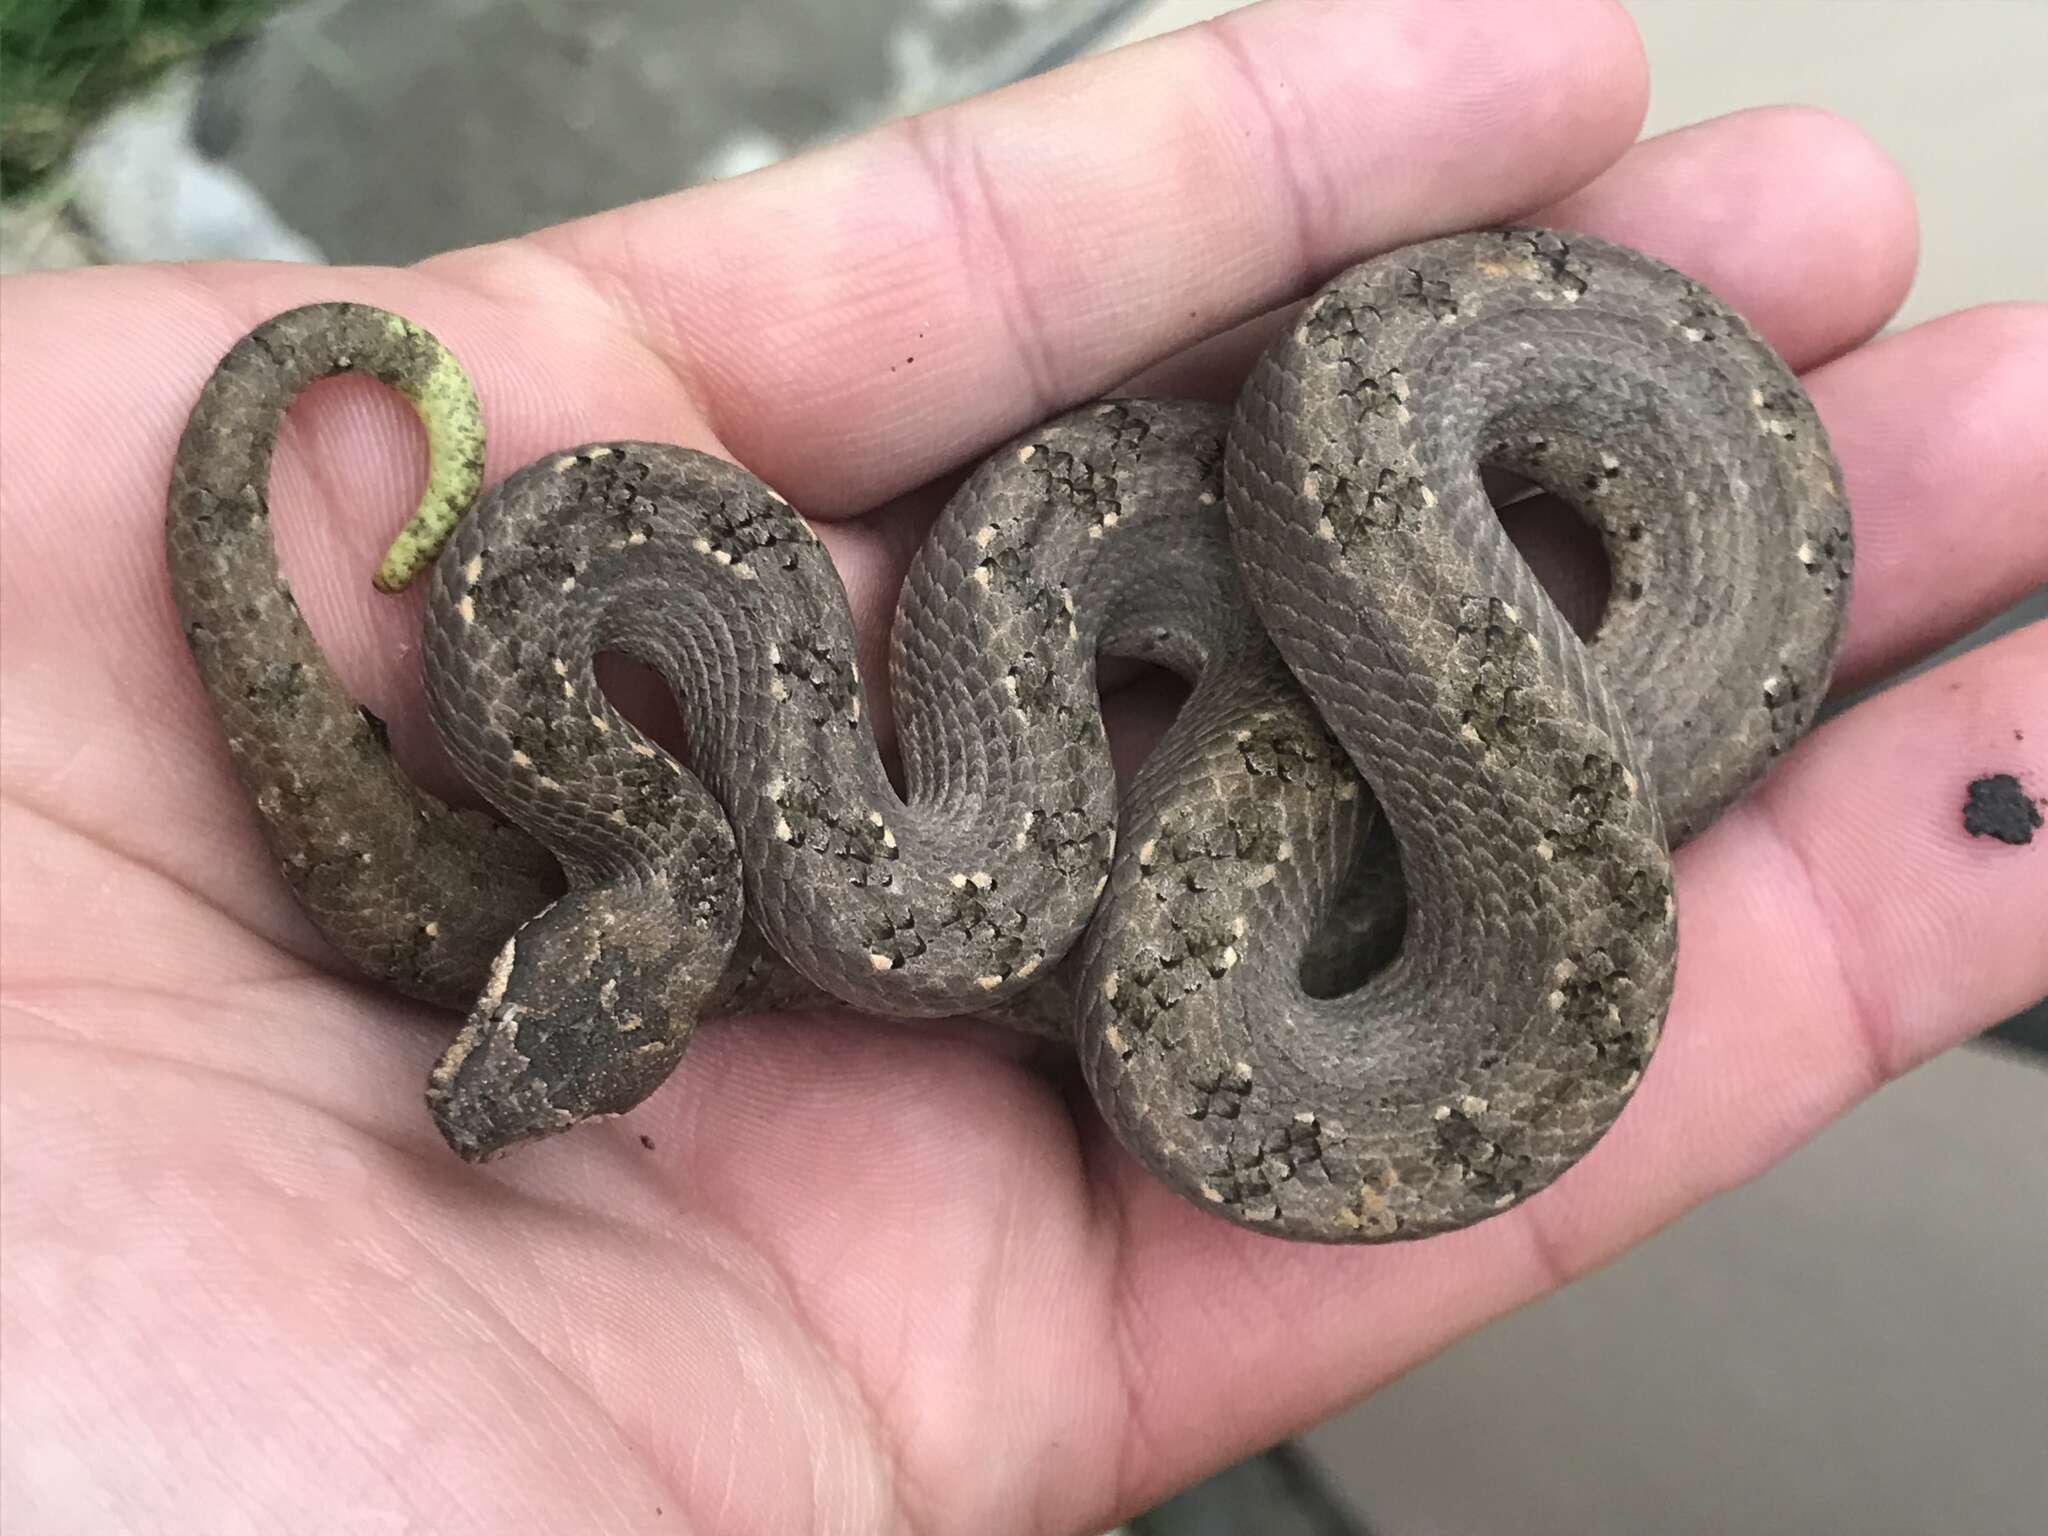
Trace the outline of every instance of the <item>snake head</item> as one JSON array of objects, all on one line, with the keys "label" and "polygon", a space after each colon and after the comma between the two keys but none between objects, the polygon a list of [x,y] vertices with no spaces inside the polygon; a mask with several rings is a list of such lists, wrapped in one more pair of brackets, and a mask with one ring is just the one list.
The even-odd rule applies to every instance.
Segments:
[{"label": "snake head", "polygon": [[[587,1120],[619,1115],[638,1105],[672,1073],[694,1029],[700,1005],[716,983],[734,941],[716,931],[728,924],[715,920],[678,929],[668,880],[658,877],[574,891],[528,922],[501,948],[462,1029],[433,1070],[427,1089],[428,1106],[445,1140],[465,1161],[483,1162],[522,1142],[553,1135]],[[735,895],[730,926],[736,930],[740,905]]]}]

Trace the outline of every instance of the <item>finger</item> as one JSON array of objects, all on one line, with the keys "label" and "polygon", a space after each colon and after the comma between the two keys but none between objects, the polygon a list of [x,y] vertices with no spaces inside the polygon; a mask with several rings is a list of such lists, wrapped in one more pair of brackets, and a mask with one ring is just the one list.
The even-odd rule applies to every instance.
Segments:
[{"label": "finger", "polygon": [[1966,832],[1962,810],[1972,780],[2010,773],[2030,796],[2048,801],[2048,624],[2037,624],[1910,681],[1829,723],[1800,745],[1763,788],[1680,854],[1680,977],[1663,1045],[1636,1098],[1611,1133],[1572,1174],[1519,1210],[1451,1237],[1396,1249],[1305,1251],[1222,1226],[1164,1192],[1113,1148],[1095,1154],[1111,1166],[1104,1234],[1124,1256],[1116,1283],[1125,1360],[1149,1362],[1150,1374],[1129,1378],[1128,1417],[1143,1428],[1138,1498],[1185,1480],[1194,1470],[1308,1423],[1415,1364],[1462,1332],[1606,1261],[1694,1204],[1757,1175],[1877,1086],[2048,991],[2048,828],[2020,847]]},{"label": "finger", "polygon": [[[772,171],[585,220],[540,236],[539,245],[596,281],[679,374],[727,449],[815,514],[868,507],[1196,339],[1280,302],[1369,251],[1498,218],[1581,184],[1623,151],[1639,120],[1643,86],[1639,48],[1620,8],[1593,0],[1530,7],[1511,0],[1374,0],[1348,4],[1279,0],[900,124]],[[494,258],[484,252],[442,269],[465,273]]]},{"label": "finger", "polygon": [[[1909,288],[1917,257],[1917,226],[1910,192],[1894,162],[1859,128],[1827,113],[1797,108],[1763,108],[1731,114],[1643,141],[1588,186],[1550,207],[1517,211],[1528,222],[1582,231],[1644,250],[1702,282],[1749,320],[1795,368],[1806,369],[1841,353],[1872,335],[1894,314]],[[1129,391],[1230,400],[1253,361],[1296,311],[1292,304],[1170,358],[1130,383]]]},{"label": "finger", "polygon": [[2048,411],[2048,304],[2007,304],[1942,317],[1874,343],[1815,372],[1806,380],[1844,467],[1855,538],[1855,580],[1837,689],[1851,689],[1926,656],[2048,583],[2048,437],[2039,428]]},{"label": "finger", "polygon": [[1635,247],[1686,272],[1735,307],[1795,369],[1805,370],[1847,351],[1875,334],[1896,313],[1912,282],[1918,255],[1917,223],[1911,191],[1901,170],[1862,129],[1827,112],[1809,108],[1771,107],[1735,113],[1649,139],[1591,184],[1537,215],[1536,222],[1585,231]]}]

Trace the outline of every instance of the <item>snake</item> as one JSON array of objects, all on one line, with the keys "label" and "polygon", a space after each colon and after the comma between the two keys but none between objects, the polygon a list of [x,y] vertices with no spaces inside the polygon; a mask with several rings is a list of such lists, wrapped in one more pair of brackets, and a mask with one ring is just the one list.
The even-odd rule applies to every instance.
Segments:
[{"label": "snake", "polygon": [[[184,635],[269,848],[300,904],[350,965],[410,995],[466,1011],[426,1090],[441,1136],[471,1161],[639,1104],[674,1071],[700,1019],[823,1001],[906,1020],[974,1014],[1064,1037],[1114,1138],[1167,1187],[1227,1221],[1292,1240],[1382,1243],[1468,1228],[1546,1188],[1597,1144],[1642,1082],[1670,1006],[1678,944],[1671,851],[1704,829],[1804,733],[1826,694],[1851,591],[1852,543],[1842,476],[1816,409],[1785,361],[1706,286],[1639,252],[1573,232],[1509,226],[1436,238],[1358,262],[1293,311],[1230,404],[1110,395],[995,448],[953,494],[908,568],[889,645],[897,762],[879,744],[843,585],[806,519],[764,481],[724,457],[655,442],[595,442],[538,460],[483,492],[483,419],[465,372],[437,339],[401,316],[343,301],[286,311],[239,341],[205,382],[176,452],[167,500],[167,565]],[[310,382],[344,371],[373,376],[411,400],[428,430],[427,489],[376,584],[430,577],[420,648],[432,721],[487,811],[445,804],[398,768],[382,721],[351,699],[304,620],[277,559],[265,486],[285,411]],[[1482,476],[1505,470],[1562,499],[1597,534],[1612,576],[1605,612],[1582,638],[1507,538]],[[1097,667],[1115,657],[1167,668],[1188,690],[1164,737],[1120,790],[1102,717]],[[598,681],[597,658],[614,652],[651,664],[676,695],[687,742],[673,751],[619,712]]]}]

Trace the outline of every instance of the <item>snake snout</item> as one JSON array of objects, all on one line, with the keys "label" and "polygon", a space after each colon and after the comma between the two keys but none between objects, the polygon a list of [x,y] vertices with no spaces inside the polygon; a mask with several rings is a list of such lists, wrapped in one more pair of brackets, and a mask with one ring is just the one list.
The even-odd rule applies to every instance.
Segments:
[{"label": "snake snout", "polygon": [[675,942],[672,928],[646,920],[650,907],[676,902],[665,878],[575,891],[536,916],[502,947],[462,1029],[429,1076],[428,1105],[443,1138],[465,1161],[478,1162],[588,1120],[623,1114],[645,1100],[673,1072],[732,945],[739,901],[735,891],[731,919],[708,918],[710,931],[685,928],[686,942]]}]

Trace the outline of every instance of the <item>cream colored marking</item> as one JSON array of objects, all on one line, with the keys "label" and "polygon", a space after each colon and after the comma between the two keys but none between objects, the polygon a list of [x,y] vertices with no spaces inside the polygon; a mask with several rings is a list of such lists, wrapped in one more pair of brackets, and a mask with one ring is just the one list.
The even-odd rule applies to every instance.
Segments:
[{"label": "cream colored marking", "polygon": [[1308,1125],[1316,1124],[1317,1117],[1313,1111],[1304,1110],[1296,1112],[1294,1118],[1297,1123]]},{"label": "cream colored marking", "polygon": [[1204,491],[1197,496],[1198,504],[1204,506],[1213,505],[1216,499],[1214,492]]},{"label": "cream colored marking", "polygon": [[794,835],[793,829],[786,818],[779,817],[774,828],[774,834],[778,840],[789,842],[793,841]]},{"label": "cream colored marking", "polygon": [[1475,1095],[1466,1095],[1460,1100],[1459,1109],[1466,1118],[1474,1118],[1486,1112],[1489,1107],[1489,1102],[1486,1098]]},{"label": "cream colored marking", "polygon": [[780,676],[770,678],[769,687],[771,697],[778,701],[785,701],[788,697],[788,690]]},{"label": "cream colored marking", "polygon": [[631,748],[634,753],[644,758],[651,759],[657,757],[657,750],[651,745],[644,742],[633,742]]},{"label": "cream colored marking", "polygon": [[607,978],[605,982],[601,985],[599,997],[601,1007],[608,1011],[615,1005],[618,988],[616,978]]},{"label": "cream colored marking", "polygon": [[733,559],[731,553],[723,549],[715,549],[712,556],[715,562],[723,566],[731,566]]},{"label": "cream colored marking", "polygon": [[466,564],[464,568],[464,578],[467,585],[474,586],[479,582],[484,568],[483,556],[479,554],[472,557]]},{"label": "cream colored marking", "polygon": [[1152,838],[1143,843],[1138,851],[1138,861],[1141,867],[1150,867],[1156,854],[1157,838]]},{"label": "cream colored marking", "polygon": [[551,791],[559,791],[561,787],[560,783],[550,776],[543,774],[538,776],[537,783],[540,788]]},{"label": "cream colored marking", "polygon": [[983,975],[975,979],[976,986],[983,990],[992,990],[1002,985],[1004,978],[998,975]]},{"label": "cream colored marking", "polygon": [[731,568],[734,574],[742,580],[753,580],[755,576],[753,569],[747,561],[735,561]]},{"label": "cream colored marking", "polygon": [[1035,454],[1037,450],[1035,445],[1026,445],[1017,452],[1016,459],[1020,465],[1028,462]]},{"label": "cream colored marking", "polygon": [[1554,858],[1555,851],[1552,844],[1546,839],[1540,840],[1535,846],[1534,851],[1539,858],[1546,862],[1551,862]]},{"label": "cream colored marking", "polygon": [[1689,341],[1698,342],[1705,340],[1706,332],[1699,328],[1691,326],[1681,326],[1681,332]]},{"label": "cream colored marking", "polygon": [[1312,500],[1318,499],[1320,495],[1320,483],[1318,477],[1312,473],[1304,478],[1301,488],[1301,494],[1305,497]]},{"label": "cream colored marking", "polygon": [[646,544],[648,540],[647,535],[643,530],[635,529],[629,533],[626,542],[629,546],[638,546]]},{"label": "cream colored marking", "polygon": [[571,454],[559,457],[553,464],[553,469],[558,473],[564,472],[575,466],[578,461],[576,455]]},{"label": "cream colored marking", "polygon": [[589,716],[592,727],[601,734],[609,733],[610,728],[609,723],[601,716],[594,713]]},{"label": "cream colored marking", "polygon": [[566,662],[563,658],[556,656],[551,659],[551,666],[558,677],[568,677],[568,668]]},{"label": "cream colored marking", "polygon": [[1103,515],[1101,522],[1105,528],[1118,526],[1120,520],[1120,513],[1111,512]]},{"label": "cream colored marking", "polygon": [[1422,504],[1426,508],[1433,508],[1438,501],[1432,489],[1425,484],[1420,487]]},{"label": "cream colored marking", "polygon": [[1221,1205],[1223,1201],[1223,1191],[1217,1188],[1212,1184],[1203,1184],[1202,1189],[1202,1198],[1212,1205]]},{"label": "cream colored marking", "polygon": [[895,835],[892,830],[885,828],[881,840],[884,847],[893,850],[899,846]]},{"label": "cream colored marking", "polygon": [[1439,1122],[1447,1121],[1452,1116],[1452,1111],[1449,1105],[1439,1105],[1432,1112],[1432,1120]]},{"label": "cream colored marking", "polygon": [[1240,957],[1235,945],[1225,947],[1219,957],[1220,968],[1224,971],[1230,970],[1237,964]]},{"label": "cream colored marking", "polygon": [[440,924],[436,921],[430,920],[423,925],[423,933],[430,938],[438,937],[440,933]]},{"label": "cream colored marking", "polygon": [[1277,859],[1282,862],[1291,861],[1294,851],[1291,840],[1282,840],[1276,850]]},{"label": "cream colored marking", "polygon": [[1234,1066],[1234,1074],[1239,1081],[1248,1082],[1252,1079],[1253,1071],[1251,1064],[1244,1060],[1238,1060]]},{"label": "cream colored marking", "polygon": [[986,891],[992,888],[993,882],[991,875],[985,871],[975,871],[969,877],[971,883],[979,890]]},{"label": "cream colored marking", "polygon": [[948,875],[948,883],[956,890],[964,890],[968,883],[967,876],[963,873],[955,872]]},{"label": "cream colored marking", "polygon": [[980,566],[973,573],[973,579],[980,587],[987,588],[991,585],[991,573],[987,566]]},{"label": "cream colored marking", "polygon": [[1460,733],[1461,737],[1476,744],[1483,744],[1480,735],[1474,726],[1469,723],[1461,724]]},{"label": "cream colored marking", "polygon": [[560,585],[560,591],[566,594],[575,590],[577,586],[577,578],[572,575],[564,578]]},{"label": "cream colored marking", "polygon": [[1249,887],[1253,889],[1262,888],[1277,879],[1278,869],[1275,864],[1269,863],[1262,866],[1248,883]]},{"label": "cream colored marking", "polygon": [[1347,802],[1356,799],[1359,787],[1355,781],[1347,781],[1338,789],[1337,798],[1340,802]]},{"label": "cream colored marking", "polygon": [[1122,1055],[1125,1050],[1123,1039],[1120,1030],[1113,1024],[1105,1028],[1104,1035],[1104,1041],[1112,1050]]},{"label": "cream colored marking", "polygon": [[1553,1012],[1561,1012],[1565,1004],[1566,999],[1564,994],[1558,990],[1553,990],[1546,999],[1549,1010]]},{"label": "cream colored marking", "polygon": [[694,551],[700,554],[709,554],[712,550],[712,546],[707,538],[699,536],[692,539],[691,546]]},{"label": "cream colored marking", "polygon": [[512,751],[510,760],[515,767],[524,769],[532,767],[532,760],[528,754],[522,750],[516,748]]},{"label": "cream colored marking", "polygon": [[1035,954],[1015,970],[1015,975],[1019,980],[1027,978],[1036,972],[1042,963],[1044,956],[1040,954]]},{"label": "cream colored marking", "polygon": [[564,680],[561,685],[563,695],[566,700],[574,700],[577,696],[576,686],[572,682]]},{"label": "cream colored marking", "polygon": [[1018,681],[1014,676],[1006,675],[1002,681],[1006,693],[1014,700],[1020,696],[1020,691]]},{"label": "cream colored marking", "polygon": [[1119,973],[1112,971],[1106,978],[1103,984],[1103,994],[1106,1000],[1114,1001],[1118,995],[1119,983]]},{"label": "cream colored marking", "polygon": [[885,825],[885,819],[882,812],[877,809],[868,812],[868,819],[873,825],[880,827]]},{"label": "cream colored marking", "polygon": [[1334,541],[1336,536],[1333,523],[1326,517],[1318,520],[1316,531],[1318,538],[1327,541]]},{"label": "cream colored marking", "polygon": [[1559,961],[1554,968],[1554,979],[1560,982],[1567,980],[1576,974],[1577,968],[1576,963],[1568,957]]},{"label": "cream colored marking", "polygon": [[607,820],[613,824],[623,827],[628,825],[628,819],[623,809],[615,808],[607,814]]},{"label": "cream colored marking", "polygon": [[997,530],[994,524],[985,524],[973,536],[973,541],[979,549],[987,549],[996,536]]},{"label": "cream colored marking", "polygon": [[1639,780],[1633,771],[1625,768],[1623,774],[1623,781],[1628,792],[1632,797],[1639,792],[1640,786]]},{"label": "cream colored marking", "polygon": [[507,940],[493,958],[479,1001],[484,1009],[492,1009],[502,1002],[508,987],[516,957],[516,938]]},{"label": "cream colored marking", "polygon": [[466,594],[458,603],[458,612],[465,625],[474,623],[476,611],[473,599]]},{"label": "cream colored marking", "polygon": [[1610,451],[1603,451],[1598,454],[1598,461],[1602,468],[1613,470],[1620,468],[1620,459]]},{"label": "cream colored marking", "polygon": [[869,952],[870,965],[877,971],[886,971],[894,968],[895,962],[891,956],[877,952]]}]

